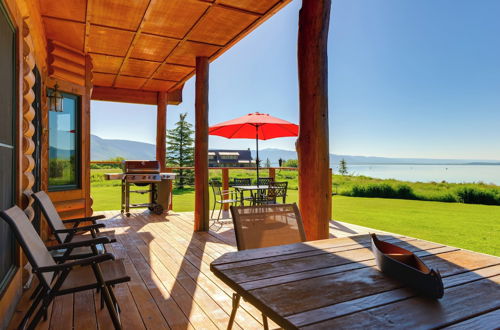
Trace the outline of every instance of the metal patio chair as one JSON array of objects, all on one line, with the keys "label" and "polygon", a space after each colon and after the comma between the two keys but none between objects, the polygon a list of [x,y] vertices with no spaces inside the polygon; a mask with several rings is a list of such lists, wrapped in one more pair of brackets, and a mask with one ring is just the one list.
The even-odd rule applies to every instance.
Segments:
[{"label": "metal patio chair", "polygon": [[[234,178],[232,184],[231,182],[231,186],[251,186],[252,184],[251,178]],[[250,192],[251,196],[244,196],[244,192],[240,192],[241,196],[240,197],[241,202],[242,200],[242,205],[244,205],[244,202],[247,201],[251,202],[253,205],[254,200],[254,196],[251,190]]]},{"label": "metal patio chair", "polygon": [[87,241],[71,242],[52,247],[46,247],[24,212],[19,207],[15,206],[7,210],[0,212],[0,217],[7,222],[26,255],[39,282],[32,304],[24,316],[18,328],[23,330],[31,317],[35,313],[27,329],[34,329],[42,317],[47,318],[47,311],[54,298],[58,296],[88,290],[98,289],[101,296],[101,308],[104,308],[103,300],[107,308],[115,329],[121,329],[121,323],[119,319],[119,306],[112,289],[113,285],[130,281],[130,277],[126,273],[122,260],[115,260],[113,255],[109,253],[102,254],[90,257],[58,264],[50,254],[48,250],[62,248],[71,249],[91,245],[109,243],[109,239],[105,237],[96,238]]},{"label": "metal patio chair", "polygon": [[[297,206],[294,202],[293,204],[284,204],[230,207],[233,222],[238,251],[244,250],[267,247],[304,242],[306,238],[301,217]],[[232,328],[241,297],[234,292],[232,302],[232,310],[228,326],[228,329]],[[263,320],[264,328],[268,329],[267,317],[263,313]]]},{"label": "metal patio chair", "polygon": [[218,216],[216,221],[218,224],[221,215],[224,204],[241,204],[241,200],[237,198],[235,191],[231,190],[223,190],[223,186],[221,181],[217,180],[211,180],[209,183],[212,189],[213,195],[213,206],[210,219],[213,219],[213,217],[217,204],[221,205],[220,206]]},{"label": "metal patio chair", "polygon": [[273,179],[275,178],[269,177],[259,177],[257,180],[257,185],[268,185],[276,180]]},{"label": "metal patio chair", "polygon": [[[33,194],[36,204],[41,210],[56,239],[60,244],[65,243],[91,239],[101,237],[108,237],[110,242],[115,242],[114,231],[100,232],[99,229],[106,226],[100,223],[96,223],[97,220],[105,218],[103,215],[66,220],[62,220],[50,198],[43,190]],[[84,246],[72,251],[71,256],[75,259],[88,257],[100,253],[106,253],[105,246],[101,244],[93,248]],[[57,258],[64,254],[65,250],[54,250],[50,253]],[[92,225],[79,226],[82,222],[92,222]],[[73,224],[72,228],[67,228],[64,224]]]},{"label": "metal patio chair", "polygon": [[265,194],[258,195],[255,201],[255,205],[264,204],[277,204],[280,197],[282,200],[282,204],[285,204],[287,195],[288,182],[271,182],[269,185],[267,190]]}]

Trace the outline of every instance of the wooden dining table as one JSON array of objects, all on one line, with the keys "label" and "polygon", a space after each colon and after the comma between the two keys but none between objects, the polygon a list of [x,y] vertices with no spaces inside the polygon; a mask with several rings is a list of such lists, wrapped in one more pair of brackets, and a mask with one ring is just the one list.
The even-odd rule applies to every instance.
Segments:
[{"label": "wooden dining table", "polygon": [[379,235],[380,239],[398,245],[415,253],[425,264],[441,273],[445,290],[443,298],[436,300],[420,296],[413,290],[386,276],[378,270],[370,246],[370,235],[360,235],[342,238],[337,238],[227,253],[212,262],[211,271],[233,290],[284,329],[403,328],[427,328],[446,327],[452,329],[493,329],[500,326],[500,258],[414,238],[395,235]]}]

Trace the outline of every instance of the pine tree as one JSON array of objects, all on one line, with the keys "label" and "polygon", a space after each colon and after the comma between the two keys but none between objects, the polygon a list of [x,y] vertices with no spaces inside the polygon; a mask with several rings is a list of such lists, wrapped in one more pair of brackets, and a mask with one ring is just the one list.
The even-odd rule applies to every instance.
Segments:
[{"label": "pine tree", "polygon": [[[193,125],[187,122],[186,119],[187,113],[181,114],[178,121],[175,128],[167,131],[167,146],[168,162],[169,166],[182,167],[191,167],[194,163],[194,145],[193,147],[194,140],[192,136],[194,134]],[[176,171],[178,174],[177,187],[183,189],[185,184],[189,185],[193,183],[193,171],[191,170],[180,169]]]},{"label": "pine tree", "polygon": [[339,163],[339,173],[342,175],[347,175],[348,173],[347,163],[346,163],[345,159],[341,159],[341,161]]},{"label": "pine tree", "polygon": [[268,157],[266,160],[266,167],[269,168],[271,167],[271,163]]}]

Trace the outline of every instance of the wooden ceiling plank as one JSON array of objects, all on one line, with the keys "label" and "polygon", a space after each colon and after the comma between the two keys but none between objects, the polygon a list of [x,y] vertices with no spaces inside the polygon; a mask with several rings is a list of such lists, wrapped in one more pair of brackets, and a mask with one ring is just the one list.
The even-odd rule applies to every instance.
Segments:
[{"label": "wooden ceiling plank", "polygon": [[[232,40],[227,43],[225,47],[218,50],[215,54],[210,57],[210,63],[216,59],[224,53],[228,49],[229,49],[240,40],[242,39],[252,31],[271,17],[280,10],[286,5],[292,1],[290,0],[281,0],[278,2],[264,14],[263,14],[261,18],[257,20],[249,26],[243,31],[232,39]],[[181,86],[189,79],[194,75],[194,71],[188,75],[181,81],[170,90],[174,90]],[[168,56],[166,60],[168,60]]]},{"label": "wooden ceiling plank", "polygon": [[252,13],[262,15],[268,12],[268,10],[272,8],[279,0],[263,0],[259,1],[251,0],[221,0],[219,6],[223,6],[225,7],[237,9],[247,13]]},{"label": "wooden ceiling plank", "polygon": [[69,19],[80,23],[84,23],[85,15],[85,8],[87,0],[56,1],[50,0],[39,0],[40,9],[40,13],[44,16],[52,16],[58,18],[65,19]]},{"label": "wooden ceiling plank", "polygon": [[56,18],[52,18],[44,17],[43,20],[47,39],[51,39],[62,43],[72,48],[76,49],[80,52],[83,52],[83,44],[84,28],[85,24],[81,22],[77,22],[68,20],[63,20]]},{"label": "wooden ceiling plank", "polygon": [[113,86],[115,86],[117,81],[119,77],[120,76],[125,64],[129,58],[132,52],[132,50],[138,41],[145,23],[145,19],[146,15],[151,9],[151,5],[152,1],[150,0],[149,0],[147,5],[143,13],[142,18],[133,38],[131,43],[128,48],[127,52],[114,81]]},{"label": "wooden ceiling plank", "polygon": [[103,25],[108,27],[124,29],[132,32],[136,31],[144,19],[144,13],[146,9],[150,4],[150,0],[136,0],[132,1],[114,0],[93,0],[92,13],[92,23]]},{"label": "wooden ceiling plank", "polygon": [[146,18],[147,21],[143,29],[145,32],[182,39],[192,26],[206,10],[210,4],[191,0],[170,0],[166,1],[158,0],[153,0],[152,10]]},{"label": "wooden ceiling plank", "polygon": [[90,31],[90,23],[92,18],[91,14],[92,10],[92,5],[93,1],[91,0],[87,0],[86,3],[85,23],[85,27],[84,44],[84,52],[88,54],[89,48],[89,44],[88,46],[89,41]]},{"label": "wooden ceiling plank", "polygon": [[90,29],[90,35],[88,43],[89,51],[93,53],[99,53],[109,55],[124,57],[129,46],[134,37],[134,33],[130,31],[114,29],[114,28],[98,26],[91,24]]},{"label": "wooden ceiling plank", "polygon": [[259,18],[260,18],[260,15],[251,15],[216,5],[214,5],[209,13],[207,13],[200,24],[190,32],[189,40],[194,41],[205,41],[223,47],[231,40],[238,35]]},{"label": "wooden ceiling plank", "polygon": [[[209,5],[203,13],[198,19],[191,27],[184,36],[182,40],[178,43],[176,47],[166,56],[163,64],[165,64],[172,53],[188,40],[189,35],[193,29],[199,25],[203,18],[210,10],[217,0],[215,0],[215,2],[214,3],[210,3]],[[156,75],[157,72],[162,65],[160,65],[153,73],[146,82],[145,84],[150,80],[151,80],[154,75]]]}]

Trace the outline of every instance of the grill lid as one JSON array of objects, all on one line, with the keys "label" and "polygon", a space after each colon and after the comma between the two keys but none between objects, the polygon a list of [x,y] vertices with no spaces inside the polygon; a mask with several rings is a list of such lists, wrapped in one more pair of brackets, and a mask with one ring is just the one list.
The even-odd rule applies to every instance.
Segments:
[{"label": "grill lid", "polygon": [[131,160],[129,161],[124,161],[124,169],[125,173],[129,174],[136,173],[160,173],[160,162],[155,160],[154,161],[142,160]]}]

